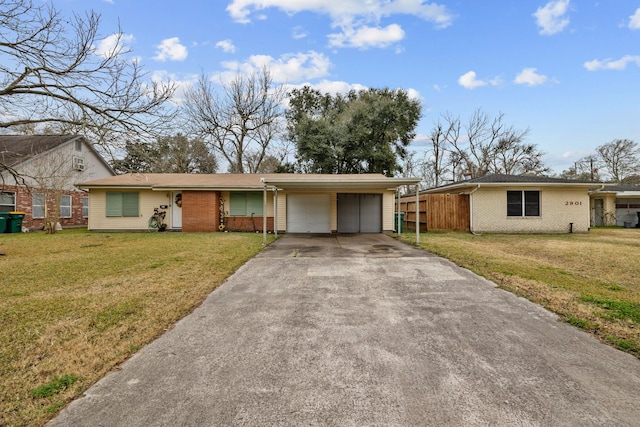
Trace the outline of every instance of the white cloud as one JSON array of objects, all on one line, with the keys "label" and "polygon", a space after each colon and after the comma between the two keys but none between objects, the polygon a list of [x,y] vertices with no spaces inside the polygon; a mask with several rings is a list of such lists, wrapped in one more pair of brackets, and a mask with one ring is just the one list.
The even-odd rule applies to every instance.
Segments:
[{"label": "white cloud", "polygon": [[367,89],[367,87],[363,85],[359,84],[352,84],[342,81],[337,81],[323,80],[313,84],[308,82],[295,85],[290,85],[290,89],[296,88],[300,88],[306,85],[321,92],[322,94],[327,93],[334,95],[337,94],[345,94],[352,90],[358,91]]},{"label": "white cloud", "polygon": [[363,26],[357,29],[349,28],[343,28],[343,33],[329,34],[329,45],[333,47],[353,47],[363,49],[371,47],[376,47],[381,48],[386,47],[403,39],[405,35],[404,31],[398,24],[392,24],[384,28]]},{"label": "white cloud", "polygon": [[538,74],[536,68],[524,68],[515,78],[513,83],[520,84],[525,84],[530,86],[534,86],[543,84],[548,81],[548,77],[544,75]]},{"label": "white cloud", "polygon": [[304,29],[304,28],[300,26],[297,26],[292,29],[292,37],[297,40],[300,39],[306,38],[308,34],[307,33]]},{"label": "white cloud", "polygon": [[188,54],[187,48],[181,44],[178,37],[174,37],[172,38],[164,39],[157,47],[156,55],[153,59],[160,61],[165,61],[169,60],[174,61],[180,61],[185,60]]},{"label": "white cloud", "polygon": [[460,76],[458,80],[458,84],[468,89],[474,89],[478,87],[486,86],[489,84],[485,81],[479,80],[478,81],[476,72],[470,71]]},{"label": "white cloud", "polygon": [[270,71],[273,81],[281,83],[286,82],[296,82],[304,80],[321,78],[328,75],[331,62],[324,54],[313,51],[305,53],[296,53],[286,54],[276,58],[266,55],[254,55],[249,57],[245,62],[229,61],[222,64],[228,71],[219,74],[217,77],[223,81],[227,81],[235,76],[239,72],[248,74],[266,67]]},{"label": "white cloud", "polygon": [[536,22],[540,29],[540,34],[545,35],[552,35],[560,32],[570,23],[569,19],[565,16],[568,11],[570,0],[554,0],[547,3],[544,7],[538,8],[536,12],[532,15],[536,18]]},{"label": "white cloud", "polygon": [[343,19],[357,17],[377,22],[382,17],[397,14],[407,14],[416,16],[433,23],[438,28],[444,28],[452,24],[453,16],[445,7],[436,3],[427,3],[423,0],[369,0],[365,2],[361,0],[232,0],[226,9],[232,18],[238,23],[247,23],[251,21],[251,16],[253,12],[271,8],[276,8],[290,14],[306,11],[329,15],[336,24]]},{"label": "white cloud", "polygon": [[116,56],[131,49],[127,46],[134,41],[134,36],[122,33],[117,33],[106,37],[99,41],[98,45],[94,47],[94,54],[104,57]]},{"label": "white cloud", "polygon": [[175,91],[171,100],[172,103],[179,105],[184,103],[186,99],[185,93],[198,81],[199,75],[191,74],[179,78],[175,75],[163,70],[159,70],[151,73],[151,80],[158,84],[167,85],[171,84],[175,85]]},{"label": "white cloud", "polygon": [[634,15],[630,16],[629,24],[628,25],[630,29],[635,30],[640,30],[640,8],[639,8],[635,11]]},{"label": "white cloud", "polygon": [[584,63],[584,67],[589,71],[608,70],[622,70],[626,69],[627,65],[635,63],[640,68],[640,56],[626,55],[620,59],[616,60],[607,59],[603,61],[595,59]]},{"label": "white cloud", "polygon": [[[256,13],[269,8],[276,8],[290,14],[306,11],[330,16],[333,28],[339,28],[339,32],[328,35],[330,47],[348,47],[365,49],[371,47],[387,47],[405,38],[405,31],[397,24],[391,24],[385,27],[379,27],[382,18],[401,14],[414,16],[432,23],[437,29],[446,28],[452,24],[454,17],[445,6],[420,0],[261,0],[232,0],[226,10],[237,23],[248,23],[257,17]],[[294,38],[301,38],[307,35],[299,30],[294,29]]]},{"label": "white cloud", "polygon": [[227,39],[219,41],[215,45],[215,47],[218,48],[222,49],[224,52],[229,53],[234,53],[236,49],[234,45],[231,40]]}]

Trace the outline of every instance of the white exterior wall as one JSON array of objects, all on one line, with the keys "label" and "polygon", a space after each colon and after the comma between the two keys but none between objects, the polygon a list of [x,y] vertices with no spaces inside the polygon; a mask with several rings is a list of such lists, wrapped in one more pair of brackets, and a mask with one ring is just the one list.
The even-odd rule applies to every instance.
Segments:
[{"label": "white exterior wall", "polygon": [[[16,167],[18,174],[24,177],[28,186],[35,188],[39,186],[36,180],[27,177],[32,176],[46,178],[50,176],[56,176],[61,177],[64,182],[62,190],[71,191],[79,191],[74,185],[80,182],[84,182],[113,176],[113,174],[98,156],[87,145],[83,143],[80,151],[75,151],[75,141],[71,141],[63,144],[50,151],[37,156],[21,164]],[[73,170],[73,156],[84,159],[84,171]],[[5,173],[6,185],[16,185],[15,180],[11,175]],[[55,178],[55,185],[62,181],[60,178]]]},{"label": "white exterior wall", "polygon": [[[589,198],[587,190],[573,189],[554,189],[546,187],[537,188],[532,187],[481,188],[471,195],[472,223],[472,230],[476,232],[507,233],[568,233],[570,228],[569,224],[573,222],[573,232],[587,232],[589,228],[590,215]],[[540,216],[534,217],[507,217],[507,194],[508,190],[540,191]]]},{"label": "white exterior wall", "polygon": [[[153,213],[153,209],[162,205],[170,205],[171,201],[166,191],[139,190],[139,217],[106,217],[106,196],[107,190],[93,189],[90,191],[89,204],[89,211],[88,230],[147,230],[148,226],[148,221]],[[167,209],[167,214],[164,221],[168,224],[171,224],[170,214],[171,210]],[[111,191],[121,191],[119,190],[108,190]],[[131,190],[131,192],[136,192],[136,190]]]}]

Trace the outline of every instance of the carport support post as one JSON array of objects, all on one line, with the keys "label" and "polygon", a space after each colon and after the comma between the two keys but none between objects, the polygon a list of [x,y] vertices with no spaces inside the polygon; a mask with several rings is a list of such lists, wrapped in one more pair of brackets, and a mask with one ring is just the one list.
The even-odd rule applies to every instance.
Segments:
[{"label": "carport support post", "polygon": [[400,200],[400,192],[399,188],[396,188],[397,207],[396,210],[396,234],[400,235],[401,225],[401,220],[400,205],[401,207]]},{"label": "carport support post", "polygon": [[266,183],[263,187],[263,246],[267,246],[267,186]]},{"label": "carport support post", "polygon": [[415,192],[416,196],[416,209],[415,207],[416,213],[416,244],[420,244],[420,233],[420,210],[419,201],[420,197],[419,192],[419,184],[416,184]]},{"label": "carport support post", "polygon": [[277,230],[277,187],[273,187],[273,205],[274,213],[273,218],[274,234],[277,238],[278,233]]}]

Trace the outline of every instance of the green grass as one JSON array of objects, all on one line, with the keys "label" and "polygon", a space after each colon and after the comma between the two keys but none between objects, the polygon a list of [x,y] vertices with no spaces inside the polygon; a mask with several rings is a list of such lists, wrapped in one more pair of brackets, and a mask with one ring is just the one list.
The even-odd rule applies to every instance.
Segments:
[{"label": "green grass", "polygon": [[0,235],[0,278],[0,426],[27,426],[42,425],[68,403],[121,362],[165,331],[200,304],[204,298],[239,267],[262,249],[262,235],[251,233],[92,233],[82,230],[67,230],[51,235],[36,233]]},{"label": "green grass", "polygon": [[[420,246],[493,281],[503,288],[534,301],[559,314],[566,322],[589,332],[606,342],[640,357],[640,262],[636,259],[640,253],[640,230],[616,227],[592,229],[589,233],[542,235],[517,235],[495,234],[473,235],[469,233],[422,233]],[[400,238],[409,243],[414,242],[415,234],[407,233]]]},{"label": "green grass", "polygon": [[31,396],[35,398],[47,398],[55,395],[66,389],[80,379],[74,375],[64,375],[59,377],[55,376],[52,381],[48,383],[38,387],[31,392]]}]

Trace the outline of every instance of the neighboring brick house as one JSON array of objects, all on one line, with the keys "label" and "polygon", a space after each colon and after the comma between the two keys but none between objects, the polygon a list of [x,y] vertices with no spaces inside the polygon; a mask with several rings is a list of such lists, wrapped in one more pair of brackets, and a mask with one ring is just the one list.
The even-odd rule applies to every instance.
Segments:
[{"label": "neighboring brick house", "polygon": [[83,136],[73,135],[0,135],[0,212],[20,211],[24,212],[23,227],[34,229],[43,228],[46,210],[59,208],[59,222],[62,227],[86,226],[88,222],[88,194],[74,186],[77,182],[108,177],[116,174]]},{"label": "neighboring brick house", "polygon": [[588,232],[591,226],[591,215],[590,196],[594,191],[601,190],[606,184],[538,176],[522,176],[490,174],[485,176],[430,189],[423,192],[429,194],[465,194],[469,196],[469,206],[470,228],[471,232],[504,233],[553,233]]}]

